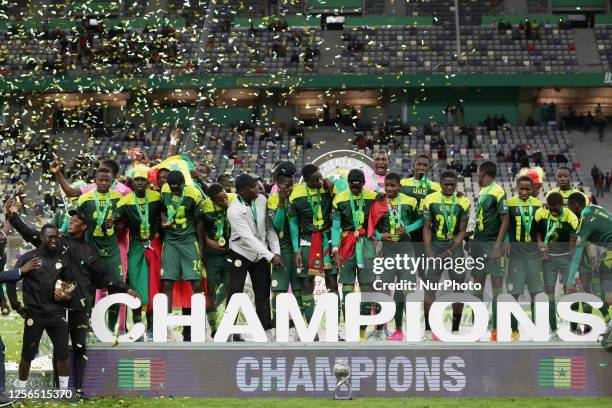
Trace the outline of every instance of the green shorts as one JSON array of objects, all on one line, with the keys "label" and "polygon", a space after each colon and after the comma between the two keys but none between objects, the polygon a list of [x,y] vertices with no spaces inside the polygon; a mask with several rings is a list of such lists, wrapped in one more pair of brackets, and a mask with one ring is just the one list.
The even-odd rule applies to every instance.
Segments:
[{"label": "green shorts", "polygon": [[[417,271],[406,268],[403,267],[403,259],[405,254],[410,258],[414,257],[411,242],[383,242],[382,249],[382,257],[378,258],[383,260],[379,261],[374,260],[374,264],[380,262],[383,269],[381,274],[376,274],[376,279],[386,283],[398,282],[403,281],[407,281],[416,283]],[[394,258],[393,267],[387,269],[384,265],[387,258]],[[398,253],[401,257],[400,268],[396,268],[395,258]],[[409,262],[408,267],[412,266]]]},{"label": "green shorts", "polygon": [[176,243],[174,242],[164,243],[162,253],[162,262],[161,279],[174,281],[183,280],[200,280],[203,278],[202,271],[202,266],[200,258],[198,241],[193,241],[190,243]]},{"label": "green shorts", "polygon": [[612,297],[612,250],[608,249],[604,255],[601,263],[599,267],[599,272],[601,284],[601,293],[605,296],[604,303],[608,299]]},{"label": "green shorts", "polygon": [[[315,276],[308,274],[308,266],[310,254],[310,246],[302,246],[300,249],[301,252],[303,268],[296,272],[296,276],[301,279],[308,278],[312,278]],[[330,269],[325,270],[325,276],[333,276],[338,274],[337,268],[333,267]],[[333,259],[329,262],[333,263]]]},{"label": "green shorts", "polygon": [[301,282],[297,275],[297,268],[296,268],[294,255],[292,249],[283,249],[282,247],[281,251],[282,265],[276,267],[272,266],[271,290],[274,292],[287,292],[290,284],[293,292],[297,291],[301,291]]},{"label": "green shorts", "polygon": [[357,265],[356,253],[353,253],[350,258],[345,261],[340,270],[339,277],[339,283],[346,285],[355,285],[356,278],[360,284],[371,284],[376,280],[376,276],[373,271],[373,258],[365,257],[364,255],[364,265],[360,269]]},{"label": "green shorts", "polygon": [[495,242],[479,242],[473,241],[471,244],[471,254],[473,258],[485,258],[484,264],[484,268],[480,269],[476,268],[472,269],[472,277],[482,277],[488,275],[499,277],[504,277],[504,272],[502,266],[501,259],[491,259],[490,255],[495,245]]},{"label": "green shorts", "polygon": [[516,295],[522,295],[525,290],[525,285],[527,285],[530,294],[532,295],[543,292],[542,272],[542,263],[540,258],[535,258],[513,257],[511,256],[509,260],[509,270],[507,280],[507,289],[509,294]]},{"label": "green shorts", "polygon": [[205,255],[205,266],[206,270],[207,286],[209,289],[209,294],[211,289],[214,290],[224,283],[229,288],[230,278],[230,268],[232,267],[232,263],[228,261],[228,254],[212,253],[208,251]]},{"label": "green shorts", "polygon": [[[427,263],[429,266],[425,274],[425,280],[432,282],[439,282],[445,269],[444,264],[448,260],[438,260],[428,259]],[[449,268],[448,271],[449,278],[455,282],[459,283],[464,282],[466,277],[465,273],[459,273],[454,270]],[[438,254],[447,250],[452,246],[452,242],[448,244],[433,242],[432,247],[434,254]],[[453,251],[452,258],[457,258],[464,257],[463,249],[459,247]]]},{"label": "green shorts", "polygon": [[557,276],[560,275],[560,281],[563,285],[567,281],[571,260],[568,254],[561,256],[550,256],[548,259],[543,261],[543,268],[544,284],[546,288],[555,288],[557,281]]}]

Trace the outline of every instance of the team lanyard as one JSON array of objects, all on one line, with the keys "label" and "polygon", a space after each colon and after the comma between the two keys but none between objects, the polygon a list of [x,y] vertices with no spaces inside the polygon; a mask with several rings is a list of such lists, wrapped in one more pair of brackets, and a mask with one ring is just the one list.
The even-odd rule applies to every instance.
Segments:
[{"label": "team lanyard", "polygon": [[359,231],[361,222],[361,218],[363,215],[363,211],[364,195],[363,190],[359,197],[359,208],[355,211],[355,204],[352,192],[349,192],[349,196],[352,216],[353,217],[354,231],[355,236],[359,236]]},{"label": "team lanyard", "polygon": [[213,203],[215,214],[215,222],[217,229],[215,236],[215,239],[218,240],[222,237],[224,236],[225,230],[225,216],[221,210],[221,212],[217,211],[217,204]]},{"label": "team lanyard", "polygon": [[[257,212],[255,200],[254,199],[250,206],[251,210],[251,214],[255,225],[256,235],[259,240],[260,237],[258,228],[257,213]],[[243,205],[249,207],[249,206],[239,195],[239,199]]]},{"label": "team lanyard", "polygon": [[381,192],[380,189],[376,173],[373,174],[373,175],[375,187],[377,193],[379,193]]},{"label": "team lanyard", "polygon": [[544,242],[546,245],[549,241],[552,235],[560,225],[564,210],[562,210],[553,226],[551,227],[551,216],[550,212],[547,220],[546,233]]},{"label": "team lanyard", "polygon": [[397,227],[401,227],[403,224],[401,220],[401,206],[402,206],[400,197],[398,194],[397,199],[397,207],[394,207],[392,203],[390,198],[387,197],[387,204],[389,212],[390,230],[391,234],[395,236]]},{"label": "team lanyard", "polygon": [[424,185],[427,187],[428,191],[431,190],[431,186],[430,183],[425,174],[424,174],[419,182],[419,184],[417,188],[419,191]]},{"label": "team lanyard", "polygon": [[534,216],[532,212],[533,207],[531,201],[531,197],[528,197],[527,201],[528,207],[528,217],[526,217],[523,208],[523,203],[519,203],[519,206],[518,206],[523,225],[525,226],[525,238],[528,243],[531,239],[531,235],[530,233]]},{"label": "team lanyard", "polygon": [[147,192],[145,190],[144,205],[144,214],[142,211],[137,197],[135,192],[132,193],[135,201],[135,204],[140,222],[140,234],[142,239],[149,240],[150,236],[149,211],[148,198]]},{"label": "team lanyard", "polygon": [[105,200],[104,209],[101,213],[100,206],[99,194],[96,188],[94,195],[95,207],[95,213],[94,217],[96,220],[97,227],[101,227],[104,223],[106,219],[110,207],[111,201],[111,196],[112,186],[109,191]]},{"label": "team lanyard", "polygon": [[168,223],[172,224],[177,213],[184,200],[185,186],[184,186],[182,190],[181,195],[179,200],[175,200],[173,193],[171,197],[171,201],[172,205],[169,207],[168,211],[167,218]]},{"label": "team lanyard", "polygon": [[321,207],[322,203],[321,193],[319,189],[317,189],[317,197],[316,204],[313,202],[312,197],[309,191],[309,187],[306,186],[307,199],[310,205],[313,215],[313,225],[318,229],[322,229],[324,224]]},{"label": "team lanyard", "polygon": [[453,225],[455,210],[457,199],[456,193],[452,194],[450,211],[448,213],[446,209],[447,204],[443,201],[441,206],[441,210],[444,220],[444,222],[447,228],[447,234],[450,234]]}]

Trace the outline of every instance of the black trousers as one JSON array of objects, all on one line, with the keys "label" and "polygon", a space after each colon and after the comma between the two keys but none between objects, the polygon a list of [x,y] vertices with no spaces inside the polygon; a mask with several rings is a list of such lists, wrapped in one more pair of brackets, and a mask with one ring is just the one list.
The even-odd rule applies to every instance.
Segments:
[{"label": "black trousers", "polygon": [[54,354],[57,354],[58,359],[63,360],[69,358],[68,337],[68,326],[63,317],[57,316],[37,316],[26,313],[23,337],[21,358],[30,363],[35,357],[38,351],[41,338],[44,331],[46,331],[53,345]]},{"label": "black trousers", "polygon": [[[89,326],[89,316],[86,311],[68,310],[68,327],[73,353],[72,364],[74,368],[74,377],[75,387],[77,390],[82,388],[86,362],[86,354],[87,338]],[[59,386],[59,380],[57,372],[57,357],[54,349],[53,361],[54,381],[56,387]]]},{"label": "black trousers", "polygon": [[243,293],[247,274],[249,274],[252,282],[255,299],[255,306],[258,317],[264,330],[268,330],[271,326],[270,290],[271,288],[270,264],[267,260],[263,259],[257,262],[250,261],[231,250],[229,256],[232,263],[232,268],[230,271],[230,291],[227,303],[233,294],[239,293]]},{"label": "black trousers", "polygon": [[2,340],[1,335],[0,338],[0,354],[1,358],[0,365],[0,394],[2,394],[5,390],[5,383],[6,379],[5,374],[5,346]]}]

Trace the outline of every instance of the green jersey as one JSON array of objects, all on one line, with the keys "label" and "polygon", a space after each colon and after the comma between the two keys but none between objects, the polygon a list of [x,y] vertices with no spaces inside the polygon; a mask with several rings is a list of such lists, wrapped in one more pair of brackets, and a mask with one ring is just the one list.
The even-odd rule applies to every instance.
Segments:
[{"label": "green jersey", "polygon": [[164,242],[187,243],[191,246],[196,236],[196,217],[202,200],[201,193],[194,187],[189,185],[185,185],[182,195],[178,196],[172,194],[168,184],[164,184],[161,191],[162,207],[166,212],[167,219],[170,225],[165,231]]},{"label": "green jersey", "polygon": [[520,257],[532,259],[539,258],[539,252],[537,244],[537,236],[538,228],[535,219],[536,213],[541,207],[541,202],[537,198],[531,197],[524,201],[517,196],[512,197],[507,201],[509,220],[508,234],[511,245],[511,257]]},{"label": "green jersey", "polygon": [[546,194],[547,198],[549,194],[553,192],[557,192],[561,194],[563,198],[563,204],[566,208],[567,207],[568,201],[570,195],[577,192],[582,194],[585,198],[586,199],[586,203],[588,204],[590,200],[589,199],[583,192],[577,189],[562,190],[559,188],[555,188],[551,190]]},{"label": "green jersey", "polygon": [[[199,207],[197,214],[198,216],[203,218],[204,224],[208,237],[213,240],[218,241],[223,238],[227,244],[230,236],[230,226],[227,220],[227,208],[223,208],[214,203],[211,198],[205,198]],[[228,199],[228,203],[231,203],[238,195],[234,193],[227,193]]]},{"label": "green jersey", "polygon": [[549,253],[557,255],[569,253],[569,239],[576,236],[579,222],[575,214],[565,207],[559,217],[554,217],[547,208],[540,208],[536,213],[535,221],[537,221],[538,229],[544,241],[548,235],[548,242],[547,242]]},{"label": "green jersey", "polygon": [[[289,217],[289,208],[290,204],[288,199],[286,199],[282,206],[279,206],[279,197],[278,193],[273,193],[268,198],[267,203],[268,215],[270,223],[274,226],[279,238],[279,243],[282,249],[290,251],[292,243],[291,241]],[[278,215],[280,222],[274,222]]]},{"label": "green jersey", "polygon": [[161,203],[160,193],[153,190],[145,190],[145,197],[139,198],[135,196],[135,193],[131,193],[121,198],[117,205],[115,215],[115,219],[125,219],[130,232],[130,238],[144,242],[151,239],[159,234],[160,225]]},{"label": "green jersey", "polygon": [[[393,199],[389,198],[385,203],[388,207],[388,211],[382,215],[376,225],[376,230],[381,233],[391,233],[393,236],[395,229],[399,227],[400,221],[402,226],[405,228],[419,218],[419,213],[416,198],[400,193]],[[398,240],[401,242],[411,242],[410,234],[406,233]],[[392,216],[392,212],[395,214]],[[399,223],[397,217],[399,217]]]},{"label": "green jersey", "polygon": [[417,202],[417,209],[420,210],[420,206],[421,200],[430,194],[441,191],[441,187],[439,183],[425,179],[417,180],[416,177],[410,177],[412,178],[402,179],[400,183],[400,192],[408,196],[415,198]]},{"label": "green jersey", "polygon": [[431,222],[433,241],[445,244],[452,243],[460,230],[460,223],[469,221],[470,203],[466,196],[458,197],[455,194],[451,196],[445,196],[440,192],[434,192],[424,198],[421,202],[421,209],[423,213],[424,220]]},{"label": "green jersey", "polygon": [[478,201],[476,219],[476,226],[474,236],[474,241],[489,242],[496,241],[498,233],[501,227],[501,221],[500,216],[508,213],[508,208],[505,191],[496,182],[480,190]]},{"label": "green jersey", "polygon": [[[340,222],[340,227],[342,231],[353,231],[357,228],[359,229],[363,228],[367,229],[368,219],[371,206],[378,194],[370,190],[363,189],[361,195],[353,196],[350,189],[342,192],[335,196],[333,202],[332,219],[336,220]],[[353,207],[355,212],[353,215]],[[354,214],[357,219],[354,219]]]},{"label": "green jersey", "polygon": [[299,234],[302,239],[309,239],[312,232],[319,231],[328,231],[331,227],[332,197],[331,193],[324,188],[318,189],[307,188],[306,183],[295,184],[289,199],[289,217],[296,217],[299,227]]},{"label": "green jersey", "polygon": [[117,255],[119,251],[117,238],[115,234],[114,227],[106,228],[106,220],[113,218],[113,214],[119,201],[123,197],[120,193],[113,191],[106,193],[99,193],[94,189],[80,196],[77,202],[77,209],[84,215],[86,223],[88,227],[86,237],[88,241],[93,243],[98,250],[101,256],[106,257]]},{"label": "green jersey", "polygon": [[612,246],[612,215],[604,208],[594,205],[588,205],[583,211],[579,222],[577,242],[577,248],[572,259],[570,270],[568,277],[568,283],[573,284],[576,273],[580,264],[581,257],[585,247],[590,242],[595,245],[605,247],[609,250]]}]

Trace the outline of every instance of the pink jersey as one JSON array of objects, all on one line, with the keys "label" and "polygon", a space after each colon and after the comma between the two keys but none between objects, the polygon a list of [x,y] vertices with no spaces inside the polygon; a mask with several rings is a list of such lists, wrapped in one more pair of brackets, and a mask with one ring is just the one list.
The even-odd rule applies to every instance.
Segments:
[{"label": "pink jersey", "polygon": [[365,188],[378,193],[384,193],[385,176],[378,175],[374,173],[365,173],[365,180],[366,178]]}]

